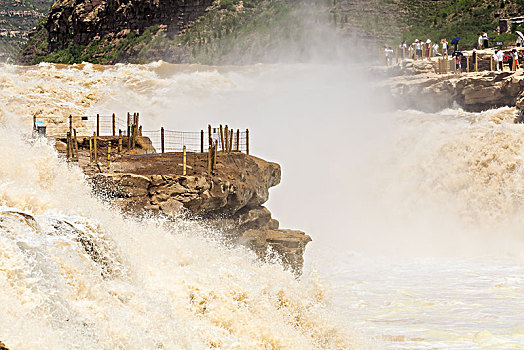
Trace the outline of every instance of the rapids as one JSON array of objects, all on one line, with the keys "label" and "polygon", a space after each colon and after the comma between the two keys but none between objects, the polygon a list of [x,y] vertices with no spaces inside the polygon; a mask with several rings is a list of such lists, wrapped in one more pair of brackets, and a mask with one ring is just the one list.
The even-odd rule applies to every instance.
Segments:
[{"label": "rapids", "polygon": [[[0,300],[0,339],[14,349],[120,348],[125,349],[271,348],[286,349],[336,348],[523,348],[524,298],[523,220],[524,172],[522,165],[524,127],[512,123],[514,109],[506,108],[474,114],[455,109],[429,114],[416,111],[394,111],[365,74],[352,65],[291,64],[215,67],[159,63],[97,67],[90,64],[71,66],[44,64],[34,67],[0,66]],[[29,137],[33,115],[57,118],[47,123],[49,132],[64,132],[68,114],[122,113],[139,111],[146,130],[166,129],[196,131],[220,123],[251,130],[252,153],[283,165],[283,183],[272,190],[268,206],[284,226],[303,229],[315,240],[307,247],[305,273],[299,281],[273,261],[259,262],[243,248],[222,246],[219,232],[213,232],[192,221],[167,222],[157,218],[128,218],[94,198],[80,170],[63,162],[47,141]]]}]

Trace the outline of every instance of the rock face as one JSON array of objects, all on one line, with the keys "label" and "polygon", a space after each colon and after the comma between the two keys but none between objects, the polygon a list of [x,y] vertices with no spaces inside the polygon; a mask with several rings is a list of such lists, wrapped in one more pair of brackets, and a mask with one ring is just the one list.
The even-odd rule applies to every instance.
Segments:
[{"label": "rock face", "polygon": [[9,350],[5,345],[5,344],[0,341],[0,350]]},{"label": "rock face", "polygon": [[64,48],[71,42],[78,45],[86,45],[96,39],[108,35],[125,35],[131,31],[141,32],[150,26],[161,25],[166,26],[168,32],[177,33],[190,22],[201,16],[213,0],[189,0],[185,1],[171,0],[126,0],[122,1],[106,0],[59,0],[51,8],[45,27],[48,33],[49,49],[53,51],[57,49]]},{"label": "rock face", "polygon": [[[437,74],[435,65],[428,61],[419,61],[405,60],[400,66],[389,68],[390,76],[381,86],[387,94],[391,95],[396,106],[402,109],[413,108],[429,112],[433,112],[458,105],[467,111],[476,112],[506,106],[516,106],[518,98],[524,88],[524,76],[522,71],[516,72],[500,72],[484,71],[476,73],[450,74]],[[387,74],[383,68],[379,75]]]},{"label": "rock face", "polygon": [[165,156],[159,155],[148,155],[137,157],[125,157],[114,165],[116,173],[101,173],[93,175],[93,182],[98,190],[105,194],[126,210],[135,212],[148,211],[171,217],[175,217],[185,212],[206,222],[224,233],[227,239],[241,242],[254,249],[259,256],[264,257],[269,247],[280,255],[283,263],[296,272],[300,272],[302,266],[304,249],[311,238],[300,231],[280,230],[278,221],[272,218],[268,209],[262,206],[269,199],[269,188],[278,185],[281,179],[281,170],[278,164],[240,153],[220,155],[217,172],[211,176],[202,171],[196,171],[200,175],[190,175],[162,174],[162,170],[170,169],[164,164]]}]

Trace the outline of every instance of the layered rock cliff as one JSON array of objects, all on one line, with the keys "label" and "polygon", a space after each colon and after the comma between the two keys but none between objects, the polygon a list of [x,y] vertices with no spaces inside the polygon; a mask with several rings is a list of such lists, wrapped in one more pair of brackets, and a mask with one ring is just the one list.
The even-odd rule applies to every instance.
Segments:
[{"label": "layered rock cliff", "polygon": [[[272,218],[270,211],[262,205],[269,199],[269,188],[278,185],[281,179],[281,170],[278,164],[238,152],[217,154],[217,167],[211,175],[207,173],[207,153],[194,153],[189,155],[187,175],[182,175],[180,153],[155,154],[153,149],[147,148],[147,142],[139,142],[143,147],[134,152],[143,154],[114,155],[110,173],[99,172],[99,168],[89,165],[86,151],[90,148],[83,140],[79,146],[80,159],[79,163],[91,178],[95,191],[105,199],[114,203],[125,211],[135,214],[150,213],[163,216],[169,220],[175,220],[181,217],[197,220],[223,234],[225,242],[242,244],[254,250],[259,257],[263,258],[268,254],[276,253],[282,261],[283,265],[299,275],[302,270],[304,249],[311,238],[302,231],[280,229],[278,221]],[[102,145],[108,141],[102,139],[98,142]],[[57,146],[60,151],[64,147]]]},{"label": "layered rock cliff", "polygon": [[392,97],[393,102],[399,109],[406,109],[411,108],[431,112],[439,111],[446,108],[460,107],[467,111],[476,112],[506,106],[515,107],[521,107],[517,102],[523,100],[522,95],[524,88],[524,72],[520,70],[516,72],[506,71],[498,72],[489,70],[490,66],[490,60],[483,58],[479,67],[479,72],[456,74],[452,72],[445,74],[438,74],[438,62],[434,60],[403,61],[397,66],[375,69],[374,73],[385,79],[379,83],[379,89]]}]

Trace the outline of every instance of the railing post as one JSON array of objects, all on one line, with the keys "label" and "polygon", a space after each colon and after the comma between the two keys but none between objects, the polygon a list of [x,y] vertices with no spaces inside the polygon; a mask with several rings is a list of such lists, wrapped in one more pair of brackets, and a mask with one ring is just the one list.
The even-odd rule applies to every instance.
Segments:
[{"label": "railing post", "polygon": [[164,127],[161,127],[161,153],[164,153],[165,151],[164,144],[165,146],[164,139]]},{"label": "railing post", "polygon": [[[130,114],[131,113],[127,112],[127,136],[130,137],[130,126],[131,128]],[[129,142],[129,146],[130,148],[130,144]]]},{"label": "railing post", "polygon": [[208,124],[208,136],[209,146],[211,147],[213,143],[212,140],[211,126],[212,125]]},{"label": "railing post", "polygon": [[89,137],[89,144],[90,160],[90,164],[93,163],[93,141],[92,137]]},{"label": "railing post", "polygon": [[71,137],[71,133],[69,132],[67,132],[66,137],[67,141],[66,150],[66,156],[67,160],[70,160],[72,157],[72,152],[71,147],[72,149]]},{"label": "railing post", "polygon": [[212,163],[211,160],[212,156],[211,155],[212,151],[212,147],[210,146],[208,146],[208,174],[211,175],[211,167]]},{"label": "railing post", "polygon": [[224,140],[223,127],[221,123],[220,125],[220,138],[221,142],[222,150],[224,150]]},{"label": "railing post", "polygon": [[119,129],[119,133],[118,146],[118,153],[121,154],[122,152],[122,146],[123,142],[122,131],[123,130]]},{"label": "railing post", "polygon": [[73,125],[72,127],[72,115],[70,115],[69,118],[69,132],[72,136]]},{"label": "railing post", "polygon": [[186,147],[184,144],[183,149],[183,174],[185,177],[186,173],[187,162],[186,155]]},{"label": "railing post", "polygon": [[109,174],[110,170],[110,161],[111,145],[111,141],[108,142],[107,155],[107,171]]},{"label": "railing post", "polygon": [[138,136],[142,136],[142,126],[140,125],[139,127]]},{"label": "railing post", "polygon": [[93,155],[94,163],[97,164],[98,164],[97,146],[97,135],[99,135],[95,132],[94,131],[93,138]]},{"label": "railing post", "polygon": [[228,152],[231,153],[233,149],[233,142],[234,134],[234,130],[230,130],[229,144],[228,148]]},{"label": "railing post", "polygon": [[238,153],[239,149],[239,145],[240,135],[240,131],[241,130],[237,129],[236,136],[236,150]]},{"label": "railing post", "polygon": [[250,130],[246,129],[246,154],[249,155],[249,131]]},{"label": "railing post", "polygon": [[215,169],[216,169],[217,159],[217,153],[218,145],[218,141],[215,141],[214,149],[213,154],[213,164],[212,168]]},{"label": "railing post", "polygon": [[223,148],[223,151],[228,152],[229,144],[229,136],[228,125],[226,125],[224,131],[225,148]]},{"label": "railing post", "polygon": [[113,113],[112,116],[112,135],[115,136],[116,136],[116,120],[115,113]]},{"label": "railing post", "polygon": [[468,74],[470,71],[469,56],[466,56],[467,61],[467,65],[466,70]]},{"label": "railing post", "polygon": [[36,126],[37,118],[35,114],[33,117],[33,131],[37,130],[36,129]]},{"label": "railing post", "polygon": [[96,134],[99,135],[100,135],[100,117],[98,113],[96,117],[97,118],[96,121]]},{"label": "railing post", "polygon": [[78,145],[77,134],[76,129],[73,129],[74,137],[74,143],[75,159],[78,163],[79,159],[79,154]]},{"label": "railing post", "polygon": [[201,130],[201,140],[200,140],[201,145],[200,149],[201,147],[201,153],[204,153],[204,130]]}]

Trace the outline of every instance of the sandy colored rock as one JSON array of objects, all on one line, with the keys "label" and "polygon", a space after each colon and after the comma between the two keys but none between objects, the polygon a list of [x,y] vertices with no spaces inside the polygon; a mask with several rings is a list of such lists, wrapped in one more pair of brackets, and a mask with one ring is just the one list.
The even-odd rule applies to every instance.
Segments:
[{"label": "sandy colored rock", "polygon": [[248,230],[242,235],[241,242],[256,252],[259,257],[264,258],[269,252],[268,248],[277,253],[282,260],[282,264],[300,275],[303,264],[303,256],[306,245],[311,241],[311,237],[301,231],[293,230],[256,230]]}]

